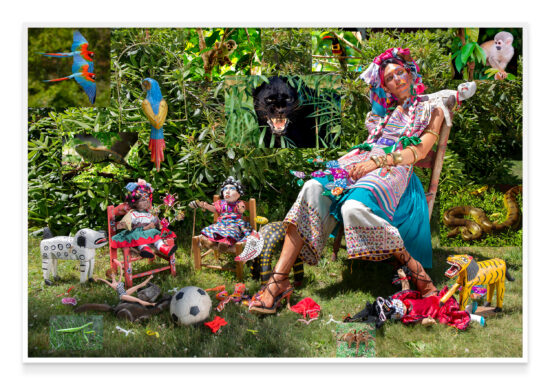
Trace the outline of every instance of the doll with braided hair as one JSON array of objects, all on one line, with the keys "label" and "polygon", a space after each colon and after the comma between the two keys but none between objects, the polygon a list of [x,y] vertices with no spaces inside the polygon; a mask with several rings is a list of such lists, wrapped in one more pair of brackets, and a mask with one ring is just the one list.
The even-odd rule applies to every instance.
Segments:
[{"label": "doll with braided hair", "polygon": [[153,189],[149,183],[142,179],[138,179],[137,183],[132,182],[127,184],[126,188],[129,192],[126,198],[126,201],[131,209],[122,219],[118,224],[118,229],[124,229],[112,238],[115,247],[134,247],[138,249],[141,257],[148,258],[154,258],[154,253],[152,248],[156,248],[160,252],[166,256],[171,257],[177,249],[177,245],[169,246],[164,240],[168,238],[175,238],[175,234],[167,229],[159,230],[160,222],[157,216],[151,213],[151,209],[153,194]]},{"label": "doll with braided hair", "polygon": [[252,230],[249,224],[242,219],[242,215],[245,211],[245,203],[239,199],[244,193],[244,187],[241,182],[232,177],[228,177],[221,186],[221,199],[211,204],[201,201],[195,201],[196,206],[218,214],[217,222],[203,229],[202,228],[200,239],[201,245],[211,249],[216,248],[223,252],[225,252],[235,244],[250,235]]}]

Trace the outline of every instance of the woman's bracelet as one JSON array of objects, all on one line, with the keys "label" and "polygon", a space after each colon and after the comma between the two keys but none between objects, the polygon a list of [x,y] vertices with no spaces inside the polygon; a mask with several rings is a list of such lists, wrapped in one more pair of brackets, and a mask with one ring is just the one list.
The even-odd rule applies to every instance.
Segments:
[{"label": "woman's bracelet", "polygon": [[403,157],[401,152],[397,151],[395,151],[390,154],[393,160],[393,165],[398,165],[402,163],[403,163]]},{"label": "woman's bracelet", "polygon": [[418,160],[418,154],[417,149],[413,146],[408,146],[407,148],[411,150],[413,154],[414,158],[414,159],[412,163],[414,165]]},{"label": "woman's bracelet", "polygon": [[373,161],[379,169],[382,165],[382,161],[379,156],[374,155],[370,157],[371,161],[372,159]]},{"label": "woman's bracelet", "polygon": [[435,132],[430,129],[428,129],[424,130],[425,133],[429,133],[436,136],[437,142],[438,144],[439,142],[440,136],[439,134]]}]

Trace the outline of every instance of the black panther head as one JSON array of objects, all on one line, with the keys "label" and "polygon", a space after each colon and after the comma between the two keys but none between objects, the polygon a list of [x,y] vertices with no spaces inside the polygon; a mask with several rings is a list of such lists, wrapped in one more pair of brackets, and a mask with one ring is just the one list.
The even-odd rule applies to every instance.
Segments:
[{"label": "black panther head", "polygon": [[267,124],[270,128],[272,135],[281,136],[286,134],[288,126],[293,120],[294,116],[299,110],[301,106],[299,96],[295,88],[290,86],[287,80],[281,77],[276,76],[269,79],[269,83],[264,83],[258,87],[253,92],[255,110],[258,116],[259,124],[263,125]]}]

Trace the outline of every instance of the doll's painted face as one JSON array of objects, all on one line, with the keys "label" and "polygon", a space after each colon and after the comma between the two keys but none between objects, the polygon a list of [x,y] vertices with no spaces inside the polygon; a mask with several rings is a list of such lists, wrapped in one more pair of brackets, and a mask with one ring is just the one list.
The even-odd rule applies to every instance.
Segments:
[{"label": "doll's painted face", "polygon": [[237,201],[240,197],[240,195],[237,189],[234,185],[229,184],[222,188],[223,196],[223,198],[227,201],[231,203]]},{"label": "doll's painted face", "polygon": [[394,63],[390,63],[385,67],[384,74],[384,90],[392,94],[398,99],[403,99],[411,95],[411,91],[412,77],[408,71],[404,67]]},{"label": "doll's painted face", "polygon": [[147,198],[141,197],[135,204],[135,209],[139,211],[147,211],[149,207],[149,201]]}]

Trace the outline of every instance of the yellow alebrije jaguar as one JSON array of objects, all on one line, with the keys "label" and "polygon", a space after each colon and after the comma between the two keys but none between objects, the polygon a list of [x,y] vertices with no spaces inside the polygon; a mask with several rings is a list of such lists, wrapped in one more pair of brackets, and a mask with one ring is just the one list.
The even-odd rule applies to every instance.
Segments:
[{"label": "yellow alebrije jaguar", "polygon": [[497,300],[495,312],[502,311],[503,298],[505,290],[505,280],[514,281],[514,278],[508,273],[505,261],[497,258],[479,262],[475,261],[472,256],[466,255],[452,255],[447,258],[447,263],[452,266],[445,272],[445,276],[449,278],[457,277],[457,281],[445,296],[441,299],[441,303],[445,303],[456,291],[461,285],[462,287],[459,297],[459,304],[460,310],[464,310],[469,299],[473,285],[487,285],[487,301],[484,306],[490,306],[495,288]]}]

